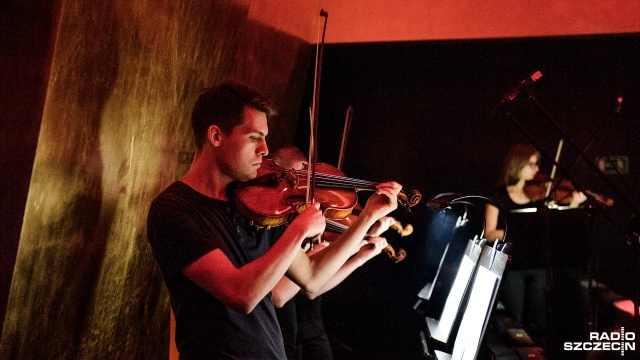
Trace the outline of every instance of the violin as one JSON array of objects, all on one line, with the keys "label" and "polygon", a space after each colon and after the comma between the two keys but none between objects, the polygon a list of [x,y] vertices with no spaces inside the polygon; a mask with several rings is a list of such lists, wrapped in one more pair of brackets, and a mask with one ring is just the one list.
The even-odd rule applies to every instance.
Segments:
[{"label": "violin", "polygon": [[[230,195],[230,199],[240,214],[247,218],[254,227],[272,227],[282,225],[292,221],[295,216],[309,206],[306,200],[307,182],[306,176],[308,172],[306,165],[302,170],[286,169],[278,165],[272,157],[264,157],[255,179],[236,185]],[[321,163],[316,163],[315,190],[314,201],[320,203],[327,219],[343,219],[347,217],[357,204],[357,192],[365,190],[375,191],[377,183],[368,181],[349,178],[333,166]],[[421,194],[415,190],[407,192],[401,191],[398,196],[399,203],[407,209],[416,205],[421,199]]]},{"label": "violin", "polygon": [[[400,248],[396,251],[393,246],[389,244],[382,251],[386,253],[393,262],[397,263],[405,259],[407,255],[406,251],[402,248]],[[404,227],[397,221],[393,221],[395,222],[390,225],[390,229],[396,230],[402,237],[410,235],[413,231],[413,227],[409,224]],[[347,229],[346,225],[341,224],[335,221],[327,220],[327,229],[337,232],[341,234]],[[368,234],[365,238],[365,240],[369,238]]]},{"label": "violin", "polygon": [[[334,238],[331,234],[343,234],[348,229],[349,225],[353,222],[356,215],[352,214],[344,220],[326,220],[326,230],[323,239],[329,242],[332,242]],[[397,263],[405,259],[407,255],[406,251],[400,247],[396,253],[396,251],[393,246],[389,244],[382,251],[388,255],[390,259]],[[399,235],[403,237],[408,236],[413,233],[413,227],[409,224],[403,227],[399,221],[393,219],[393,222],[389,226],[390,229],[397,231]],[[364,239],[371,238],[367,234]]]},{"label": "violin", "polygon": [[[566,206],[570,204],[572,199],[572,193],[577,190],[574,185],[567,179],[551,179],[548,175],[541,173],[537,173],[534,179],[526,182],[524,191],[531,200],[536,201],[546,200],[553,201],[556,205]],[[587,190],[583,192],[601,205],[608,207],[613,206],[614,200],[601,194]],[[553,190],[547,196],[547,189]]]}]

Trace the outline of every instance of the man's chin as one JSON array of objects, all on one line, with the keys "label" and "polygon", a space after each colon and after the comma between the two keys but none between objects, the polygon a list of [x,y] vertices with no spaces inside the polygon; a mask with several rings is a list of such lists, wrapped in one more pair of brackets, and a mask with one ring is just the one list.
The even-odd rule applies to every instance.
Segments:
[{"label": "man's chin", "polygon": [[257,176],[257,170],[251,173],[247,174],[246,174],[240,179],[238,179],[242,182],[246,182],[255,179]]}]

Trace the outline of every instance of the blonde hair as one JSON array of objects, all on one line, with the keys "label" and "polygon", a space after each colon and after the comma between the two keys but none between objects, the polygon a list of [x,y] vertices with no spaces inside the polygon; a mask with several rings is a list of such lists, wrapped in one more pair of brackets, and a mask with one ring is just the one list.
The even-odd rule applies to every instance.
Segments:
[{"label": "blonde hair", "polygon": [[503,170],[503,175],[501,179],[502,183],[498,185],[505,185],[507,186],[516,184],[520,179],[520,173],[523,168],[528,165],[531,156],[535,155],[540,159],[540,153],[533,145],[527,144],[517,144],[511,147],[504,161]]}]

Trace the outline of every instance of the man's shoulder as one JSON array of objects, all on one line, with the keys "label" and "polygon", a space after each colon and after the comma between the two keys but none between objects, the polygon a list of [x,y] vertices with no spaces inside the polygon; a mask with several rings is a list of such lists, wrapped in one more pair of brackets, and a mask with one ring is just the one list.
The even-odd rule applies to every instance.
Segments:
[{"label": "man's shoulder", "polygon": [[159,193],[154,200],[160,200],[174,197],[175,195],[181,196],[189,192],[190,188],[184,183],[180,181],[175,181]]},{"label": "man's shoulder", "polygon": [[219,219],[226,218],[230,211],[226,202],[208,197],[191,188],[187,184],[177,181],[170,185],[157,196],[151,203],[148,216],[150,221],[161,222],[167,222],[185,221],[196,218]]},{"label": "man's shoulder", "polygon": [[181,181],[176,181],[170,185],[156,196],[156,197],[152,202],[152,208],[154,204],[174,205],[183,204],[201,204],[203,205],[224,208],[227,202],[211,198],[195,190],[185,183]]}]

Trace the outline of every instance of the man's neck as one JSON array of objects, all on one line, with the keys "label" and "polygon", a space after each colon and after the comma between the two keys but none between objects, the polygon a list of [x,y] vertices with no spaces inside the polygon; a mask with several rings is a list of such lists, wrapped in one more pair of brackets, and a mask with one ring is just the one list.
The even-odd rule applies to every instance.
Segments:
[{"label": "man's neck", "polygon": [[217,167],[212,166],[210,162],[203,161],[197,157],[196,157],[190,169],[180,180],[198,192],[209,197],[220,200],[227,201],[226,189],[231,180],[222,174]]}]

